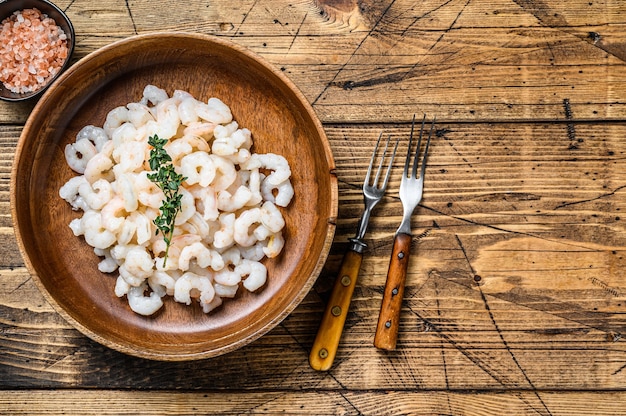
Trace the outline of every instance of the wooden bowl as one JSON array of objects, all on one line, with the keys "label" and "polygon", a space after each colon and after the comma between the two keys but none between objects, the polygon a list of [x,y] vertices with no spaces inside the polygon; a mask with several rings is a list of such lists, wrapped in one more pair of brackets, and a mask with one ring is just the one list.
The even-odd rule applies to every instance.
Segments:
[{"label": "wooden bowl", "polygon": [[[85,57],[66,71],[40,99],[28,120],[18,143],[11,179],[11,208],[19,246],[28,268],[41,291],[60,314],[85,335],[107,346],[131,355],[158,360],[188,360],[216,356],[250,343],[273,328],[289,314],[310,290],[326,259],[334,236],[337,207],[337,187],[332,154],[321,124],[305,98],[288,78],[254,54],[238,46],[217,38],[196,34],[162,33],[132,37],[112,44]],[[97,268],[98,259],[82,237],[75,237],[67,224],[78,215],[58,194],[59,189],[73,174],[64,160],[64,148],[82,127],[89,124],[103,126],[106,114],[114,107],[139,100],[146,84],[158,85],[170,94],[176,89],[186,90],[199,99],[218,97],[230,106],[236,121],[253,132],[254,152],[283,154],[290,163],[295,196],[285,212],[285,247],[279,257],[266,261],[269,282],[257,293],[243,293],[209,314],[204,314],[199,305],[185,306],[167,298],[157,316],[143,317],[131,311],[125,298],[117,298],[113,292],[116,276],[100,273]]]}]

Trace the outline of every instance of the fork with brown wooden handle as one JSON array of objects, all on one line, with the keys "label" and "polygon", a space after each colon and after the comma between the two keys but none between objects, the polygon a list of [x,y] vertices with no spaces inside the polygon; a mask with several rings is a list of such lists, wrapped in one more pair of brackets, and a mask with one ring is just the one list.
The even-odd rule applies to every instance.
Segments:
[{"label": "fork with brown wooden handle", "polygon": [[433,119],[425,147],[421,165],[419,177],[417,175],[418,157],[425,126],[426,116],[422,120],[419,137],[410,173],[409,168],[415,121],[415,115],[412,122],[408,148],[399,193],[403,208],[403,219],[395,235],[381,307],[374,341],[374,345],[379,349],[390,350],[395,349],[399,327],[399,322],[411,245],[411,218],[413,212],[421,200],[423,192],[425,169],[430,141],[435,123]]},{"label": "fork with brown wooden handle", "polygon": [[374,207],[382,198],[386,189],[398,144],[398,139],[389,160],[386,172],[381,184],[381,175],[391,136],[387,138],[374,180],[370,185],[372,170],[382,136],[381,132],[374,149],[363,185],[364,211],[360,219],[356,236],[350,240],[350,244],[343,258],[339,273],[336,279],[309,357],[310,364],[313,369],[326,372],[332,366],[343,330],[351,300],[362,261],[363,251],[366,245],[363,240],[368,224],[370,215]]}]

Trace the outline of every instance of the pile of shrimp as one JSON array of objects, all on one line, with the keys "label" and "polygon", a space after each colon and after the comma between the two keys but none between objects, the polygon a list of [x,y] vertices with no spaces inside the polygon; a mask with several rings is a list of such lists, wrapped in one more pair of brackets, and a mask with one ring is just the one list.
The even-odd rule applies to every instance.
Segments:
[{"label": "pile of shrimp", "polygon": [[[101,259],[97,268],[104,273],[118,273],[114,293],[121,298],[126,296],[131,309],[138,314],[149,316],[161,309],[165,295],[172,296],[175,301],[190,305],[196,298],[206,314],[221,305],[224,299],[235,297],[240,287],[252,292],[264,286],[267,279],[267,269],[261,260],[278,256],[284,245],[282,231],[285,224],[280,208],[288,206],[294,194],[290,179],[291,171],[287,160],[282,155],[252,153],[252,135],[248,129],[239,127],[227,105],[215,97],[204,103],[185,91],[175,90],[171,97],[162,89],[148,84],[140,101],[115,108],[109,112],[102,127],[87,125],[79,131],[74,142],[66,146],[65,155],[68,166],[78,174],[60,188],[59,195],[83,215],[72,220],[69,225],[74,235],[83,237]],[[150,146],[147,139],[155,134],[169,142],[164,146],[176,170],[186,178],[179,190],[182,200],[166,262],[165,258],[166,242],[152,221],[158,216],[164,195],[160,188],[148,179]]]}]

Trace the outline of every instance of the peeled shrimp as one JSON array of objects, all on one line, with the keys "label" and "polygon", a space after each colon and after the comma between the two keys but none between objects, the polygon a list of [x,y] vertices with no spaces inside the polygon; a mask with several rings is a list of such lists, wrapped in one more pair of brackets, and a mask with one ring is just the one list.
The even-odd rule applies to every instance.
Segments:
[{"label": "peeled shrimp", "polygon": [[215,295],[214,289],[209,279],[191,272],[186,272],[176,281],[174,291],[174,298],[177,302],[184,303],[188,305],[191,304],[191,293],[193,289],[199,290],[200,294],[199,300],[201,305],[209,304],[213,299]]},{"label": "peeled shrimp", "polygon": [[128,122],[132,123],[135,128],[139,128],[144,125],[149,121],[154,121],[154,117],[149,108],[149,107],[144,104],[140,103],[130,103],[126,106],[129,111],[127,115],[128,117]]},{"label": "peeled shrimp", "polygon": [[226,124],[232,122],[232,114],[229,107],[217,98],[213,97],[208,100],[207,104],[199,103],[196,108],[196,112],[199,117],[204,120],[218,124]]},{"label": "peeled shrimp", "polygon": [[116,235],[104,227],[101,215],[100,213],[93,210],[86,211],[81,219],[81,223],[84,234],[85,241],[91,246],[97,248],[104,249],[108,248],[116,242]]},{"label": "peeled shrimp", "polygon": [[270,236],[268,242],[267,246],[262,249],[268,258],[273,258],[279,255],[284,246],[285,240],[280,232]]},{"label": "peeled shrimp", "polygon": [[81,175],[70,178],[59,190],[59,196],[71,205],[74,210],[79,209],[81,204],[77,203],[77,199],[80,197],[79,192],[81,185],[88,183],[85,177]]},{"label": "peeled shrimp", "polygon": [[234,241],[234,226],[236,219],[235,213],[222,213],[219,217],[220,229],[214,233],[214,238],[213,245],[218,249],[223,249],[232,245]]},{"label": "peeled shrimp", "polygon": [[261,223],[261,208],[253,208],[243,212],[235,221],[233,238],[235,242],[241,246],[246,247],[252,246],[257,240],[253,232],[249,232],[252,227],[253,229],[253,225]]},{"label": "peeled shrimp", "polygon": [[171,275],[166,272],[162,271],[155,271],[152,275],[148,277],[148,284],[152,290],[156,293],[161,297],[166,295],[173,296],[174,292],[175,284],[175,279]]},{"label": "peeled shrimp", "polygon": [[262,263],[245,259],[235,268],[235,272],[246,279],[243,280],[243,286],[248,290],[252,292],[255,291],[264,285],[267,279],[267,269]]},{"label": "peeled shrimp", "polygon": [[252,193],[248,187],[241,185],[243,186],[238,187],[234,195],[230,195],[232,194],[226,190],[220,191],[218,195],[217,202],[218,209],[222,211],[236,211],[245,206],[246,206],[252,197]]},{"label": "peeled shrimp", "polygon": [[[277,185],[273,184],[268,180],[264,180],[261,185],[261,194],[263,198],[267,201],[273,202],[277,205],[283,207],[288,206],[292,199],[294,195],[293,187],[289,179],[288,179],[283,182]],[[274,191],[276,191],[276,195],[274,195]]]},{"label": "peeled shrimp", "polygon": [[135,312],[142,315],[147,316],[154,314],[156,312],[163,306],[163,302],[160,296],[154,291],[147,296],[143,295],[148,286],[146,282],[137,287],[130,287],[127,294],[127,297],[130,308]]},{"label": "peeled shrimp", "polygon": [[272,232],[275,233],[281,230],[285,225],[285,221],[281,213],[278,209],[275,204],[267,200],[261,207],[260,218],[261,223],[266,227]]},{"label": "peeled shrimp", "polygon": [[141,103],[145,105],[149,102],[156,106],[159,103],[168,99],[168,95],[166,91],[153,85],[148,85],[144,88]]},{"label": "peeled shrimp", "polygon": [[87,164],[84,173],[85,178],[92,184],[101,179],[103,179],[112,182],[115,178],[112,168],[113,168],[114,164],[110,157],[103,153],[97,153]]},{"label": "peeled shrimp", "polygon": [[65,150],[65,156],[67,164],[76,172],[80,174],[83,174],[88,163],[98,152],[94,144],[90,140],[82,139],[74,143],[66,145]]},{"label": "peeled shrimp", "polygon": [[213,270],[221,270],[224,266],[224,262],[219,254],[216,251],[208,249],[206,245],[201,242],[197,242],[183,248],[179,256],[178,268],[183,271],[188,270],[192,259],[195,259],[197,265],[202,268],[206,268],[210,266]]},{"label": "peeled shrimp", "polygon": [[108,137],[112,137],[113,131],[119,127],[123,124],[129,121],[128,116],[129,110],[124,106],[119,106],[110,111],[107,115],[104,123],[103,128]]},{"label": "peeled shrimp", "polygon": [[183,157],[180,163],[181,169],[181,174],[187,178],[186,181],[188,185],[198,184],[202,187],[206,187],[210,185],[216,176],[216,171],[213,159],[205,152],[194,152]]},{"label": "peeled shrimp", "polygon": [[82,183],[80,185],[78,189],[79,194],[83,197],[91,209],[98,210],[102,208],[107,203],[112,199],[113,193],[111,183],[104,179],[100,179],[91,184],[86,180]]},{"label": "peeled shrimp", "polygon": [[103,128],[92,125],[87,125],[80,130],[77,134],[76,138],[76,142],[85,139],[89,140],[95,147],[98,152],[100,152],[105,144],[110,140]]}]

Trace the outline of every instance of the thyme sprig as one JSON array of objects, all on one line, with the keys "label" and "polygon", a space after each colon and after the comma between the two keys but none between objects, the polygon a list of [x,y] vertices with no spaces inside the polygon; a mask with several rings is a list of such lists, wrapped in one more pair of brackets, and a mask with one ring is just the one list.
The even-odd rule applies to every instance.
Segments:
[{"label": "thyme sprig", "polygon": [[167,261],[169,249],[174,230],[176,217],[181,209],[182,194],[178,191],[185,178],[180,174],[176,173],[170,156],[164,148],[164,145],[169,141],[166,139],[160,139],[156,134],[148,138],[148,144],[154,148],[150,150],[149,165],[153,172],[147,175],[148,179],[155,183],[163,192],[165,197],[160,207],[160,215],[155,218],[153,222],[157,228],[156,234],[161,231],[166,244],[166,248],[164,256],[163,265],[165,267]]}]

